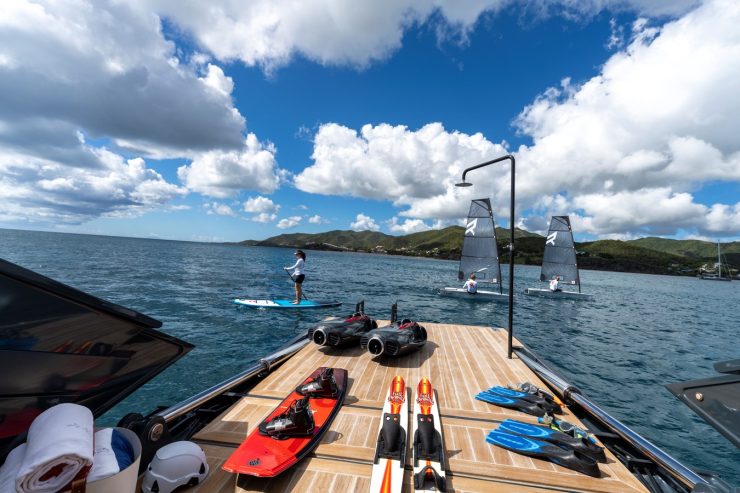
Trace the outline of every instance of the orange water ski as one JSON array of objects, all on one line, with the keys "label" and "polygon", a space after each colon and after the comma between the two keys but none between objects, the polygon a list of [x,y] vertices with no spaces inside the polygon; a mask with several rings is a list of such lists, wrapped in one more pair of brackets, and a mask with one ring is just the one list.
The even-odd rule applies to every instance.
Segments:
[{"label": "orange water ski", "polygon": [[403,485],[403,480],[407,445],[408,415],[407,390],[404,378],[397,376],[392,379],[388,393],[384,404],[382,418],[379,426],[375,457],[372,471],[370,491],[374,493],[400,493]]},{"label": "orange water ski", "polygon": [[435,392],[428,378],[422,378],[418,384],[414,401],[413,416],[413,458],[415,491],[446,491],[445,460],[445,453],[441,425]]}]

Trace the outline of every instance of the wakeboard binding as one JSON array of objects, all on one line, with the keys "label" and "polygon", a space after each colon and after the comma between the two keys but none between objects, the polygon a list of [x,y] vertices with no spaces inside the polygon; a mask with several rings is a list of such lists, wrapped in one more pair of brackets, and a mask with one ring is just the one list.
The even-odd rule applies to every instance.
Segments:
[{"label": "wakeboard binding", "polygon": [[305,396],[308,398],[332,398],[336,397],[339,391],[336,381],[334,377],[334,369],[329,367],[328,368],[324,368],[318,376],[310,381],[297,387],[295,390],[298,394]]},{"label": "wakeboard binding", "polygon": [[313,416],[308,402],[310,397],[308,395],[302,399],[296,399],[291,403],[286,411],[269,420],[262,422],[258,428],[260,434],[264,436],[269,436],[274,439],[281,440],[296,437],[304,437],[313,435],[314,429],[314,423]]}]

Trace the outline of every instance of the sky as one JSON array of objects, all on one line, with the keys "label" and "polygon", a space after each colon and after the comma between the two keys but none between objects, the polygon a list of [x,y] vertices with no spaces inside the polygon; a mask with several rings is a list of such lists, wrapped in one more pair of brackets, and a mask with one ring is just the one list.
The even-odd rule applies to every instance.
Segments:
[{"label": "sky", "polygon": [[472,198],[491,197],[497,224],[508,227],[510,169],[505,163],[469,173],[473,188],[454,188],[464,168],[510,153],[516,158],[516,225],[532,231],[545,232],[551,215],[570,215],[577,239],[654,237],[740,239],[740,2],[732,0],[377,0],[369,3],[350,0],[224,0],[36,1],[16,0],[0,8],[0,227],[198,241],[237,241],[293,232],[372,230],[397,235],[460,224]]}]

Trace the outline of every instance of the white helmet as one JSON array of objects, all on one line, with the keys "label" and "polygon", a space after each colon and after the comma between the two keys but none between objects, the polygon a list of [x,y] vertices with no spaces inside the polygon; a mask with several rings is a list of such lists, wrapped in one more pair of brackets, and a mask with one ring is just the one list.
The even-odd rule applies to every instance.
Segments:
[{"label": "white helmet", "polygon": [[209,472],[209,468],[204,451],[196,443],[189,441],[177,441],[169,444],[159,449],[146,470],[142,484],[142,490],[146,493],[169,493],[181,486],[186,485],[193,486],[198,484],[204,480]]}]

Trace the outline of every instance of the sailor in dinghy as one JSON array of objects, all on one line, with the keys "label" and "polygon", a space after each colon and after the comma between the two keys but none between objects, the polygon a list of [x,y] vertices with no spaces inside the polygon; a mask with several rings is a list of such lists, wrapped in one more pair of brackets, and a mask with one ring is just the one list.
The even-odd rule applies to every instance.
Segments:
[{"label": "sailor in dinghy", "polygon": [[471,273],[468,279],[464,285],[463,284],[463,288],[468,292],[466,293],[473,295],[477,293],[477,284],[476,277],[475,273]]}]

